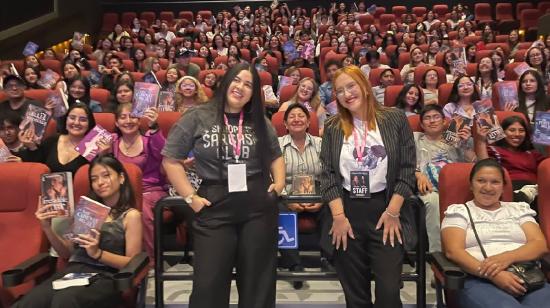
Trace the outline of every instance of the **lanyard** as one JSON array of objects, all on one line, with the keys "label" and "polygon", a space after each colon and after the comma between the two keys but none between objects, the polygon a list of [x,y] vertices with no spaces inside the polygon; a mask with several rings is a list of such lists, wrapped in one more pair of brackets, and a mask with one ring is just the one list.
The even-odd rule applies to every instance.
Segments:
[{"label": "lanyard", "polygon": [[359,140],[358,132],[357,134],[355,127],[353,131],[354,141],[355,147],[358,158],[359,163],[361,163],[362,162],[364,149],[366,145],[367,141],[368,133],[368,129],[366,123],[364,125],[365,132],[364,137],[361,141],[361,144],[359,144]]},{"label": "lanyard", "polygon": [[233,147],[233,152],[235,156],[235,159],[237,162],[239,158],[241,153],[241,149],[243,138],[244,140],[243,133],[243,124],[244,114],[242,110],[241,109],[238,125],[237,140],[235,140],[235,138],[232,132],[231,131],[231,127],[228,120],[227,116],[224,114],[224,120],[226,127],[228,131],[228,136],[230,145]]}]

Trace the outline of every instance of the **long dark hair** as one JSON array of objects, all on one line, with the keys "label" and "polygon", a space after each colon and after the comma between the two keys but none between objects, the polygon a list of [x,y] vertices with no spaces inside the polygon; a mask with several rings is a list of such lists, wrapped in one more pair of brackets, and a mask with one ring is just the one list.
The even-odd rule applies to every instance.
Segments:
[{"label": "long dark hair", "polygon": [[455,79],[449,98],[449,102],[456,104],[460,101],[460,98],[458,92],[458,85],[461,79],[466,78],[468,78],[470,82],[474,83],[473,88],[474,90],[470,99],[472,103],[479,100],[480,99],[479,92],[476,87],[474,82],[470,76],[466,75],[462,75]]},{"label": "long dark hair", "polygon": [[524,78],[528,75],[532,75],[536,79],[537,83],[537,89],[535,93],[535,111],[546,111],[550,108],[550,104],[544,90],[544,82],[539,72],[534,70],[535,69],[531,69],[526,71],[521,75],[519,79],[518,94],[518,100],[519,104],[517,110],[525,115],[528,120],[530,121],[527,109],[526,100],[526,94],[523,89],[522,85]]},{"label": "long dark hair", "polygon": [[102,203],[105,202],[93,190],[92,186],[91,171],[95,166],[99,165],[111,168],[118,174],[122,174],[124,178],[124,182],[120,186],[120,191],[119,198],[115,206],[111,208],[111,214],[114,220],[116,219],[130,208],[136,208],[136,201],[134,191],[131,185],[130,178],[122,163],[111,154],[107,154],[105,155],[98,155],[90,164],[88,175],[88,179],[90,184],[90,192],[88,196],[92,199]]},{"label": "long dark hair", "polygon": [[528,49],[525,55],[525,61],[529,66],[537,69],[538,71],[538,68],[534,67],[531,63],[530,57],[529,54],[530,54],[532,50],[536,49],[540,51],[541,53],[542,61],[540,65],[540,68],[542,72],[542,74],[546,74],[547,70],[547,61],[546,56],[544,52],[541,48],[537,47],[532,47]]},{"label": "long dark hair", "polygon": [[86,104],[82,103],[76,103],[70,106],[69,107],[67,112],[60,120],[60,125],[61,125],[59,129],[60,134],[67,135],[68,131],[66,126],[67,118],[72,110],[75,109],[79,108],[84,110],[86,114],[88,121],[88,128],[86,132],[85,131],[86,135],[92,128],[96,126],[95,118],[94,117],[92,112],[88,106]]},{"label": "long dark hair", "polygon": [[469,178],[470,184],[475,176],[482,168],[487,167],[494,168],[498,170],[502,177],[503,184],[506,185],[507,183],[504,170],[497,160],[496,160],[492,158],[487,158],[485,159],[479,160],[473,167],[470,173]]},{"label": "long dark hair", "polygon": [[494,83],[498,82],[498,74],[497,72],[498,70],[496,65],[492,58],[490,56],[486,56],[486,57],[481,58],[478,63],[477,66],[475,81],[476,85],[479,80],[482,80],[481,73],[479,69],[480,64],[479,62],[484,59],[487,58],[491,61],[492,65],[492,69],[490,73],[490,77],[493,84]]},{"label": "long dark hair", "polygon": [[[530,128],[522,117],[518,116],[510,116],[506,118],[501,122],[501,127],[505,130],[513,124],[518,123],[524,128],[525,132],[525,137],[522,143],[519,145],[518,150],[523,151],[528,151],[533,149],[530,139],[530,131],[529,133]],[[510,146],[505,139],[501,139],[494,144],[500,147],[506,148],[510,148]]]},{"label": "long dark hair", "polygon": [[410,84],[403,86],[402,90],[399,93],[396,99],[396,107],[402,110],[406,110],[407,106],[406,97],[407,92],[413,87],[414,87],[418,90],[419,94],[418,100],[414,106],[412,106],[412,111],[415,113],[419,113],[423,107],[424,103],[423,102],[423,92],[421,88],[417,85],[415,84]]},{"label": "long dark hair", "polygon": [[[249,71],[252,75],[252,96],[249,102],[243,108],[245,116],[245,121],[248,120],[252,122],[252,126],[255,132],[257,142],[255,146],[260,160],[264,175],[269,178],[271,161],[268,159],[271,157],[268,130],[265,114],[264,106],[262,102],[261,86],[261,81],[258,73],[252,64],[245,63],[240,63],[229,69],[222,79],[211,102],[217,105],[217,121],[222,129],[219,133],[220,135],[218,140],[222,140],[221,131],[227,131],[223,117],[227,103],[227,92],[230,85],[238,74],[244,70]],[[222,145],[220,141],[218,151],[223,154]],[[220,165],[220,174],[222,169]],[[219,164],[222,164],[221,159]]]},{"label": "long dark hair", "polygon": [[77,100],[89,106],[91,99],[90,93],[91,87],[89,80],[87,78],[80,76],[79,76],[69,82],[68,87],[68,102],[69,106],[70,106],[76,103],[77,99],[74,98],[70,93],[70,88],[76,81],[80,81],[83,85],[85,89],[85,93],[83,97]]}]

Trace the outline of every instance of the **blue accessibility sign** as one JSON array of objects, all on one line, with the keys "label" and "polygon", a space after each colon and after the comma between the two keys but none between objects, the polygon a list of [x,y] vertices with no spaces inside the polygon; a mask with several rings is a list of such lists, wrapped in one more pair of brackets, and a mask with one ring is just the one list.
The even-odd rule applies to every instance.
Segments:
[{"label": "blue accessibility sign", "polygon": [[297,213],[280,213],[279,216],[278,239],[278,249],[298,249],[298,236]]}]

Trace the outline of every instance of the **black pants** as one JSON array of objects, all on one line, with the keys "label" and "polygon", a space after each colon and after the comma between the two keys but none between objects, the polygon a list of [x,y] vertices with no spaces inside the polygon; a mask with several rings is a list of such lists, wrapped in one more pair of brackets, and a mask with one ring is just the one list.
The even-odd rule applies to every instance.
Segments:
[{"label": "black pants", "polygon": [[402,307],[400,296],[401,275],[404,251],[401,245],[395,240],[396,246],[392,247],[387,240],[386,245],[382,243],[383,228],[375,230],[376,224],[386,208],[385,191],[372,194],[370,199],[350,199],[348,192],[344,190],[344,211],[352,227],[355,236],[355,240],[348,238],[347,250],[345,251],[341,248],[336,251],[335,262],[337,273],[345,294],[347,308],[358,308],[373,307],[371,297],[370,278],[373,277],[375,282],[375,302],[374,307],[387,308]]},{"label": "black pants", "polygon": [[220,308],[229,307],[230,291],[233,267],[236,266],[237,274],[236,281],[239,294],[239,308],[275,308],[277,237],[278,217],[277,200],[274,193],[267,193],[268,184],[261,179],[248,179],[248,192],[228,193],[226,185],[206,182],[201,185],[198,194],[212,202],[211,207],[205,207],[197,213],[192,224],[194,239],[194,273],[193,288],[189,304],[191,308]]},{"label": "black pants", "polygon": [[[107,277],[111,275],[110,272],[87,265],[79,263],[71,263],[62,271],[57,273],[33,289],[26,295],[12,306],[12,308],[77,308],[88,307],[92,308],[107,307],[118,307],[121,302],[121,297],[120,292],[115,291],[113,280]],[[103,273],[105,276],[97,278],[88,286],[75,286],[60,290],[53,290],[52,285],[52,281],[60,278],[69,273],[80,273]]]},{"label": "black pants", "polygon": [[[328,206],[323,205],[319,211],[315,212],[306,212],[298,213],[298,218],[307,216],[312,217],[317,221],[317,229],[316,231],[319,237],[319,244],[321,255],[321,257],[327,258],[328,260],[332,260],[334,247],[331,243],[329,232],[332,225],[332,218]],[[299,256],[299,249],[280,249],[281,259],[280,266],[285,267],[290,269],[293,266],[302,264]],[[279,212],[291,212],[284,202],[279,202]]]}]

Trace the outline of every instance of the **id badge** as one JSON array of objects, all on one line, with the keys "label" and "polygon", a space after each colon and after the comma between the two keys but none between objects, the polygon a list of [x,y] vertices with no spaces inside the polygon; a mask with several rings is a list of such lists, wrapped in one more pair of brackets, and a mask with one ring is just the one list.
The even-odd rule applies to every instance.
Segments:
[{"label": "id badge", "polygon": [[350,171],[350,198],[370,198],[369,173],[368,171]]},{"label": "id badge", "polygon": [[247,191],[247,179],[246,164],[228,164],[228,192],[242,192]]}]

